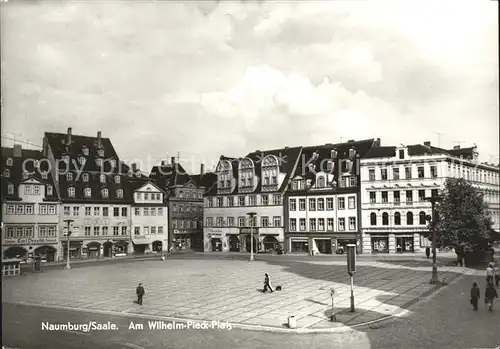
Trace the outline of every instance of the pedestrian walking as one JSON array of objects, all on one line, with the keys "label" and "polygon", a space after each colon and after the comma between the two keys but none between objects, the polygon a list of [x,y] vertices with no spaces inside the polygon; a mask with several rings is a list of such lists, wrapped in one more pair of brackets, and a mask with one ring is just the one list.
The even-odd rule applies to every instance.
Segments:
[{"label": "pedestrian walking", "polygon": [[272,294],[273,290],[270,283],[270,279],[268,273],[265,273],[264,288],[262,292],[264,293],[269,289]]},{"label": "pedestrian walking", "polygon": [[145,295],[145,291],[143,285],[142,287],[142,283],[139,283],[138,288],[137,286],[136,293],[138,298],[137,303],[142,306],[143,300],[143,296]]},{"label": "pedestrian walking", "polygon": [[487,284],[491,284],[493,285],[495,277],[494,263],[490,262],[486,270],[486,278]]},{"label": "pedestrian walking", "polygon": [[494,276],[496,288],[500,286],[500,269],[498,265],[494,264]]},{"label": "pedestrian walking", "polygon": [[470,302],[476,312],[478,309],[478,301],[480,297],[480,290],[477,283],[475,282],[474,282],[470,292],[470,298],[471,296]]},{"label": "pedestrian walking", "polygon": [[497,291],[492,283],[489,283],[487,286],[485,293],[485,302],[489,310],[492,311],[493,309],[494,298],[498,298],[498,294]]},{"label": "pedestrian walking", "polygon": [[427,246],[425,250],[425,253],[428,260],[430,257],[430,253],[431,251],[429,246]]}]

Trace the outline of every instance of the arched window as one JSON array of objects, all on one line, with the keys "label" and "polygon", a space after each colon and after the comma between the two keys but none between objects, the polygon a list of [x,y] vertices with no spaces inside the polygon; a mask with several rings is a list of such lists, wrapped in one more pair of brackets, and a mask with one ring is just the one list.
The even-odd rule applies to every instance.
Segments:
[{"label": "arched window", "polygon": [[46,190],[47,188],[47,192],[46,195],[48,196],[52,196],[53,194],[53,187],[51,185],[47,185]]},{"label": "arched window", "polygon": [[419,224],[421,225],[425,225],[426,223],[426,215],[424,211],[421,211],[419,214]]},{"label": "arched window", "polygon": [[6,165],[8,166],[12,166],[13,164],[13,160],[10,158],[9,157],[6,161]]},{"label": "arched window", "polygon": [[84,182],[88,182],[89,180],[89,175],[86,173],[85,172],[82,176],[82,178]]},{"label": "arched window", "polygon": [[118,176],[115,176],[115,183],[118,183],[116,184],[120,183],[120,176],[116,175]]},{"label": "arched window", "polygon": [[122,189],[118,189],[117,192],[117,197],[119,198],[123,198],[123,191]]},{"label": "arched window", "polygon": [[377,217],[376,213],[372,212],[370,215],[370,223],[372,226],[376,226],[377,224]]},{"label": "arched window", "polygon": [[389,216],[387,212],[384,212],[382,215],[382,224],[385,225],[389,225]]},{"label": "arched window", "polygon": [[75,197],[75,188],[73,187],[69,187],[68,190],[68,196],[71,197]]},{"label": "arched window", "polygon": [[85,188],[84,191],[84,195],[86,198],[90,198],[91,196],[91,188]]},{"label": "arched window", "polygon": [[395,212],[394,217],[394,224],[397,225],[401,225],[401,214],[399,212]]},{"label": "arched window", "polygon": [[102,189],[102,196],[103,198],[107,198],[109,194],[108,189]]},{"label": "arched window", "polygon": [[73,179],[73,174],[70,172],[66,174],[66,178],[68,181],[72,181]]},{"label": "arched window", "polygon": [[324,188],[325,186],[325,177],[323,176],[319,176],[317,182],[316,186],[319,188]]},{"label": "arched window", "polygon": [[4,171],[4,177],[9,178],[10,178],[10,171],[11,170],[7,169],[5,170]]},{"label": "arched window", "polygon": [[106,183],[106,176],[103,174],[101,174],[100,177],[100,182],[102,183]]},{"label": "arched window", "polygon": [[14,193],[14,185],[11,183],[9,183],[8,186],[8,193],[9,195],[13,195]]},{"label": "arched window", "polygon": [[407,224],[408,225],[413,225],[413,214],[412,212],[408,212],[406,216]]}]

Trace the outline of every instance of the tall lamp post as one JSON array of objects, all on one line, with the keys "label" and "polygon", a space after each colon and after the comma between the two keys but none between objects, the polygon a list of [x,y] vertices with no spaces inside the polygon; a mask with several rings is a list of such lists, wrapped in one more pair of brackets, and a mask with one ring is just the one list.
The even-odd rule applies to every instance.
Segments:
[{"label": "tall lamp post", "polygon": [[432,211],[430,219],[431,223],[432,235],[432,252],[433,258],[432,271],[432,275],[431,279],[430,284],[439,284],[440,282],[439,280],[436,259],[436,231],[435,227],[436,221],[436,213],[435,206],[437,202],[441,201],[441,197],[437,196],[426,197],[425,200],[430,202],[432,206]]},{"label": "tall lamp post", "polygon": [[249,216],[250,230],[251,237],[250,246],[251,248],[250,261],[254,261],[254,256],[253,241],[254,243],[253,236],[253,226],[254,218],[256,215],[256,213],[254,212],[250,212],[246,214]]},{"label": "tall lamp post", "polygon": [[63,221],[67,224],[67,235],[66,233],[67,239],[67,248],[66,269],[71,269],[70,262],[70,237],[71,235],[70,224],[75,220],[67,219]]}]

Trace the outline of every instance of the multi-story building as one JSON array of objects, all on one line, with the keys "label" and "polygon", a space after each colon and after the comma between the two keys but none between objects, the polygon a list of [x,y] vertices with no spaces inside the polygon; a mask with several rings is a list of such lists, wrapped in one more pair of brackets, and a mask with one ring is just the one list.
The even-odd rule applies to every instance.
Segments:
[{"label": "multi-story building", "polygon": [[59,244],[59,210],[58,199],[52,176],[49,172],[48,162],[45,154],[35,150],[22,149],[21,145],[16,144],[13,148],[2,148],[1,158],[3,171],[2,176],[2,221],[3,225],[2,236],[2,254],[4,258],[22,258],[28,260],[38,255],[48,262],[57,260],[60,251]]},{"label": "multi-story building", "polygon": [[133,180],[129,179],[130,187],[133,193],[133,203],[131,209],[131,237],[137,252],[141,253],[150,252],[156,252],[160,253],[168,250],[168,208],[165,191],[158,187],[153,181],[141,179]]},{"label": "multi-story building", "polygon": [[193,182],[197,187],[199,191],[197,198],[193,200],[198,208],[195,213],[195,220],[198,221],[196,234],[202,238],[196,246],[196,250],[203,251],[204,249],[204,240],[203,229],[204,221],[203,217],[204,205],[204,200],[203,195],[209,191],[212,187],[216,185],[217,181],[217,175],[212,172],[205,173],[204,169],[204,165],[202,163],[200,171],[200,174],[194,175],[190,175]]},{"label": "multi-story building", "polygon": [[[132,193],[128,187],[128,178],[141,177],[140,171],[135,172],[120,161],[109,138],[103,138],[99,131],[96,138],[71,134],[73,129],[69,128],[66,134],[56,133],[45,133],[44,142],[44,150],[50,159],[51,171],[61,202],[62,208],[60,214],[61,230],[67,231],[69,226],[71,232],[69,245],[69,253],[71,258],[86,258],[111,257],[114,250],[120,253],[127,253],[133,250],[130,238],[130,209],[132,201]],[[64,257],[68,251],[66,237],[61,237],[62,243],[60,248],[64,253]]]},{"label": "multi-story building", "polygon": [[431,204],[425,198],[439,194],[447,178],[452,177],[464,178],[483,191],[494,221],[494,228],[498,229],[499,215],[499,167],[479,163],[477,148],[475,147],[461,149],[457,147],[447,150],[432,146],[429,141],[422,144],[403,146],[382,146],[372,148],[361,162],[361,190],[363,241],[364,251],[382,253],[405,252],[418,252],[422,247],[429,246],[430,242],[421,235],[427,231],[427,216],[431,214]]},{"label": "multi-story building", "polygon": [[369,139],[360,141],[348,141],[347,143],[329,144],[313,147],[304,147],[301,152],[300,161],[292,178],[291,185],[286,194],[284,207],[285,215],[285,236],[286,240],[285,249],[286,253],[307,253],[314,254],[319,253],[330,254],[340,250],[339,248],[348,244],[356,244],[360,253],[361,247],[359,164],[359,159],[363,158],[372,146],[376,145],[380,140]]},{"label": "multi-story building", "polygon": [[204,188],[199,186],[197,182],[188,174],[180,163],[176,162],[175,157],[172,157],[170,163],[164,160],[160,166],[155,166],[151,169],[150,176],[157,184],[161,188],[167,192],[167,199],[169,211],[169,245],[178,250],[202,250],[203,228],[203,198]]},{"label": "multi-story building", "polygon": [[[251,251],[251,234],[253,234],[253,251],[270,250],[280,244],[283,249],[284,239],[283,195],[288,187],[291,176],[298,164],[301,151],[301,147],[286,147],[282,149],[263,151],[258,150],[249,154],[242,158],[232,158],[221,156],[216,169],[217,183],[205,195],[204,224],[204,251]],[[249,220],[249,213],[255,213],[253,221]]]}]

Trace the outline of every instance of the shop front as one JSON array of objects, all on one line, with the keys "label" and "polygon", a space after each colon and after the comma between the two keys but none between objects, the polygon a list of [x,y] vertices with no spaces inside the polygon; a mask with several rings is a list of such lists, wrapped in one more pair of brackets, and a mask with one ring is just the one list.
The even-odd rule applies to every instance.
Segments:
[{"label": "shop front", "polygon": [[238,235],[234,235],[229,235],[228,239],[229,249],[230,252],[240,252],[241,245]]},{"label": "shop front", "polygon": [[115,242],[113,246],[115,256],[123,256],[127,255],[128,247],[129,242],[125,240],[119,240]]},{"label": "shop front", "polygon": [[309,240],[306,236],[305,238],[289,238],[290,247],[289,248],[289,253],[309,253]]},{"label": "shop front", "polygon": [[[100,253],[101,245],[99,242],[91,242],[87,244],[87,258],[91,259],[95,259],[100,257]],[[72,258],[71,255],[71,248],[70,251],[70,258]]]},{"label": "shop front", "polygon": [[372,253],[389,253],[389,236],[387,235],[371,235],[371,245]]},{"label": "shop front", "polygon": [[40,257],[43,261],[50,262],[54,262],[56,259],[57,249],[52,246],[48,246],[44,245],[46,246],[41,246],[35,249],[34,252],[34,256],[36,257]]},{"label": "shop front", "polygon": [[314,238],[313,241],[313,249],[315,253],[326,254],[332,254],[332,242],[331,238],[325,239],[327,238]]},{"label": "shop front", "polygon": [[[70,241],[69,252],[70,259],[79,259],[87,255],[87,248],[83,248],[83,241]],[[63,253],[63,257],[64,261],[67,257],[68,249],[67,241],[62,241],[61,244]]]},{"label": "shop front", "polygon": [[19,246],[10,246],[5,249],[3,254],[3,258],[6,259],[12,259],[16,258],[19,259],[23,259],[27,258],[28,251],[26,248]]},{"label": "shop front", "polygon": [[262,241],[263,249],[266,251],[275,251],[279,248],[281,248],[278,239],[274,236],[268,235],[264,237]]},{"label": "shop front", "polygon": [[414,237],[411,235],[407,235],[403,236],[397,236],[396,239],[396,252],[399,253],[413,253],[415,249],[414,248]]}]

